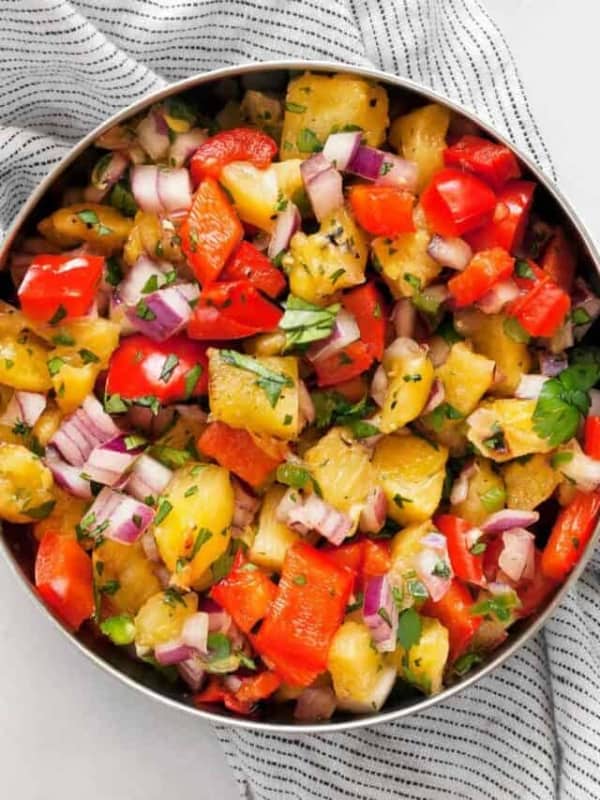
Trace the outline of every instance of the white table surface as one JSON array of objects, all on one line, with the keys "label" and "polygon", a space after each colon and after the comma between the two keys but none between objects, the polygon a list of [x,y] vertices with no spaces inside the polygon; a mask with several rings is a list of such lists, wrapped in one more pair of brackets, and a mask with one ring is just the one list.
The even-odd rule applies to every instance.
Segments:
[{"label": "white table surface", "polygon": [[[0,766],[2,777],[2,796],[16,800],[154,800],[167,796],[232,800],[238,796],[219,747],[207,724],[151,701],[100,671],[70,646],[27,599],[0,558]],[[597,29],[600,18],[600,5],[590,0],[487,0],[487,5],[503,29],[515,53],[534,110],[556,164],[562,187],[600,244],[599,200],[600,152],[596,140],[600,124],[600,107],[593,91],[600,64]]]}]

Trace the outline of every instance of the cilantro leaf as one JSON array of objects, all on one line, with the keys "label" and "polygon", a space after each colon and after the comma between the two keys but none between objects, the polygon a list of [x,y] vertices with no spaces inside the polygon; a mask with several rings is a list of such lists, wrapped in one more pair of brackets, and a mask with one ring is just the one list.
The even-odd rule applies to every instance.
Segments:
[{"label": "cilantro leaf", "polygon": [[290,295],[284,304],[285,312],[278,326],[286,332],[286,349],[320,340],[328,337],[331,333],[338,313],[340,309],[340,304],[334,304],[324,308],[312,304],[292,295]]},{"label": "cilantro leaf", "polygon": [[294,382],[286,373],[277,372],[265,366],[259,361],[251,356],[245,355],[233,350],[224,350],[220,351],[220,359],[225,363],[252,373],[258,376],[256,383],[265,393],[271,407],[275,408],[284,388],[294,386]]},{"label": "cilantro leaf", "polygon": [[422,629],[422,621],[420,615],[416,612],[414,608],[410,607],[401,612],[399,616],[397,638],[398,642],[405,650],[409,650],[412,646],[418,643],[421,637]]}]

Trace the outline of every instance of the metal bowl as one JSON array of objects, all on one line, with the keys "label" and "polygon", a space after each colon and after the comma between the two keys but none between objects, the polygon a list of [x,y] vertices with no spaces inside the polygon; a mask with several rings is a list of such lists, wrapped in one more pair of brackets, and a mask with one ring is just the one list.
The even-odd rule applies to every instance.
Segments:
[{"label": "metal bowl", "polygon": [[[55,206],[56,197],[67,184],[78,185],[89,168],[94,155],[93,142],[104,131],[142,111],[152,104],[174,94],[188,93],[201,100],[206,112],[220,108],[226,99],[243,88],[283,88],[291,71],[343,72],[358,75],[385,85],[393,102],[404,109],[435,101],[477,126],[488,136],[510,146],[519,159],[524,171],[538,183],[535,205],[546,220],[564,224],[578,247],[581,270],[600,290],[600,256],[595,249],[590,236],[567,201],[545,175],[507,140],[470,112],[430,90],[404,79],[382,72],[324,62],[294,61],[290,62],[270,62],[225,68],[183,80],[150,95],[117,114],[84,138],[51,172],[40,184],[17,215],[0,252],[0,268],[4,265],[12,244]],[[537,632],[558,606],[563,596],[578,578],[590,556],[600,531],[599,525],[575,569],[564,584],[535,616],[515,624],[507,641],[476,669],[435,696],[424,697],[411,690],[392,696],[380,712],[360,716],[338,715],[324,723],[301,724],[294,721],[288,706],[269,706],[260,716],[248,718],[236,716],[224,710],[197,708],[182,686],[170,684],[149,665],[132,659],[125,653],[85,628],[76,635],[67,630],[38,597],[32,585],[34,554],[34,540],[23,533],[23,527],[5,525],[0,538],[0,549],[7,560],[18,582],[44,615],[52,621],[65,637],[96,665],[148,697],[208,720],[248,729],[287,733],[321,733],[352,729],[401,718],[435,705],[478,681],[503,663]],[[542,531],[539,543],[545,539]]]}]

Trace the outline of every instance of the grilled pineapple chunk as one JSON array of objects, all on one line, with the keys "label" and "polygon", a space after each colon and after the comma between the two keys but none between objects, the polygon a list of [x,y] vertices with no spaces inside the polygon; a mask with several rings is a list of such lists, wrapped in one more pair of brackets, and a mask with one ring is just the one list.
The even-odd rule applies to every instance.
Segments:
[{"label": "grilled pineapple chunk", "polygon": [[146,601],[161,590],[161,585],[153,570],[151,562],[147,558],[140,542],[128,545],[106,539],[93,551],[92,557],[95,586],[113,613],[127,613],[135,615]]},{"label": "grilled pineapple chunk", "polygon": [[183,259],[179,238],[176,234],[172,223],[167,219],[162,220],[155,214],[139,211],[136,214],[123,249],[123,257],[126,265],[133,266],[140,256],[146,254],[153,258],[160,258],[172,263],[180,263]]},{"label": "grilled pineapple chunk", "polygon": [[95,250],[104,254],[110,254],[122,248],[132,228],[133,224],[131,220],[123,216],[111,206],[94,203],[80,203],[57,210],[38,224],[38,231],[50,242],[62,248],[74,247],[84,242],[93,245]]},{"label": "grilled pineapple chunk", "polygon": [[17,523],[25,523],[44,518],[51,512],[55,502],[52,474],[38,457],[21,444],[0,443],[0,518]]},{"label": "grilled pineapple chunk", "polygon": [[494,376],[495,363],[490,359],[473,352],[465,342],[457,342],[452,347],[446,362],[437,368],[436,375],[444,384],[445,394],[445,400],[464,416],[468,415],[476,408],[478,403],[491,386]]},{"label": "grilled pineapple chunk", "polygon": [[388,501],[388,516],[403,525],[422,522],[432,516],[440,503],[445,476],[445,466],[449,451],[441,445],[435,446],[422,438],[412,434],[386,436],[377,443],[373,459],[373,465],[377,471]]},{"label": "grilled pineapple chunk", "polygon": [[425,350],[409,339],[399,339],[384,353],[383,364],[387,377],[388,383],[381,415],[380,430],[384,433],[390,433],[402,427],[418,417],[427,403],[434,377],[434,367]]},{"label": "grilled pineapple chunk", "polygon": [[29,333],[23,332],[16,338],[8,335],[0,337],[0,383],[18,390],[37,392],[47,392],[52,386],[47,364],[48,351],[36,337]]},{"label": "grilled pineapple chunk", "polygon": [[455,315],[455,325],[458,332],[471,339],[476,351],[495,361],[500,372],[503,377],[500,381],[494,383],[488,391],[492,394],[503,396],[512,396],[520,380],[523,373],[529,373],[531,366],[531,357],[526,343],[514,341],[506,332],[505,327],[506,316],[500,314],[496,315],[488,315],[475,309],[458,310]]},{"label": "grilled pineapple chunk", "polygon": [[255,433],[261,433],[288,440],[297,438],[299,430],[298,366],[296,357],[267,357],[235,356],[235,363],[231,363],[225,351],[209,349],[209,398],[212,418],[238,428],[246,428]]},{"label": "grilled pineapple chunk", "polygon": [[33,532],[37,540],[41,540],[46,532],[57,533],[62,536],[67,536],[74,539],[76,535],[76,527],[81,521],[89,504],[86,500],[77,498],[54,485],[53,494],[55,504],[48,516],[36,523],[33,527]]},{"label": "grilled pineapple chunk", "polygon": [[437,104],[429,104],[394,120],[389,133],[389,140],[393,147],[407,159],[417,163],[419,172],[418,190],[423,189],[435,172],[443,167],[443,152],[446,147],[446,136],[450,120],[450,111]]},{"label": "grilled pineapple chunk", "polygon": [[288,274],[292,293],[304,300],[318,304],[335,292],[364,282],[368,249],[365,236],[346,208],[342,207],[333,212],[324,219],[318,232],[308,235],[302,232],[296,233],[292,238],[289,252],[283,257],[283,266]]},{"label": "grilled pineapple chunk", "polygon": [[453,513],[471,522],[475,526],[481,524],[489,514],[500,510],[505,506],[506,493],[502,476],[495,472],[487,459],[476,458],[475,463],[475,474],[469,479],[467,497],[461,502],[452,506]]},{"label": "grilled pineapple chunk", "polygon": [[418,230],[413,233],[403,233],[393,239],[380,237],[373,240],[372,247],[375,265],[381,270],[383,278],[396,298],[405,297],[411,297],[431,283],[437,277],[441,270],[441,266],[428,255],[427,250],[430,239],[429,234],[423,230]]},{"label": "grilled pineapple chunk", "polygon": [[533,427],[533,415],[537,400],[499,399],[492,401],[484,401],[481,405],[467,420],[467,437],[484,455],[496,462],[503,462],[533,453],[548,453],[552,448],[548,441],[538,436]]},{"label": "grilled pineapple chunk", "polygon": [[230,529],[234,507],[234,495],[227,469],[213,465],[190,462],[176,472],[159,500],[157,519],[152,528],[161,557],[171,572],[175,574],[176,582],[182,586],[188,586],[201,576],[215,560],[226,551],[230,538]]},{"label": "grilled pineapple chunk", "polygon": [[56,395],[56,401],[63,414],[68,414],[76,410],[93,390],[99,370],[97,364],[84,364],[77,353],[70,353],[60,357],[55,349],[48,354],[48,368],[52,371],[51,379]]},{"label": "grilled pineapple chunk", "polygon": [[384,88],[364,79],[341,74],[331,76],[307,73],[289,81],[287,92],[280,153],[282,160],[293,158],[306,158],[322,147],[330,133],[348,129],[361,129],[366,144],[376,147],[383,143],[388,122],[388,97]]},{"label": "grilled pineapple chunk", "polygon": [[135,618],[136,633],[135,637],[136,645],[142,649],[152,649],[158,645],[172,640],[179,636],[187,618],[197,611],[198,597],[194,592],[182,593],[175,589],[168,589],[150,597],[140,609]]},{"label": "grilled pineapple chunk", "polygon": [[422,523],[410,525],[397,533],[392,540],[391,547],[391,567],[389,573],[389,578],[392,584],[399,590],[402,600],[402,608],[413,606],[416,592],[411,591],[411,582],[416,578],[415,565],[417,556],[423,548],[422,540],[428,533],[435,530],[431,518]]},{"label": "grilled pineapple chunk", "polygon": [[513,461],[503,466],[501,471],[506,485],[508,507],[517,509],[532,510],[551,496],[562,479],[560,472],[552,467],[548,457],[538,453],[522,461]]},{"label": "grilled pineapple chunk", "polygon": [[442,688],[443,675],[449,652],[449,639],[448,630],[436,619],[423,616],[421,636],[419,642],[412,646],[407,652],[400,646],[397,651],[398,667],[399,676],[418,688],[426,694],[437,694]]},{"label": "grilled pineapple chunk", "polygon": [[99,371],[108,367],[110,357],[119,343],[120,328],[118,324],[110,320],[99,317],[94,319],[90,318],[77,318],[63,322],[60,326],[42,325],[36,325],[35,331],[39,336],[55,346],[55,351],[50,355],[57,355],[61,357],[70,356],[76,353],[80,355],[84,351],[86,359],[92,364],[96,364]]},{"label": "grilled pineapple chunk", "polygon": [[250,560],[257,565],[269,570],[280,572],[288,549],[293,543],[299,539],[299,535],[277,519],[276,510],[286,490],[281,486],[273,486],[264,497],[260,513],[257,532],[250,549]]}]

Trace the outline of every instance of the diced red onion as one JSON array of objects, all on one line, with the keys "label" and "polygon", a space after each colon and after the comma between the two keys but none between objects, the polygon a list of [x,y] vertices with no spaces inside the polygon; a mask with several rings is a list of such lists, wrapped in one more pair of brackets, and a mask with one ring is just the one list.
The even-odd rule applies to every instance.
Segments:
[{"label": "diced red onion", "polygon": [[223,682],[225,686],[229,691],[236,692],[240,689],[243,684],[241,679],[236,675],[230,674],[223,677]]},{"label": "diced red onion", "polygon": [[577,442],[573,440],[568,447],[560,452],[570,452],[572,455],[572,459],[560,465],[560,472],[576,484],[577,488],[585,492],[595,491],[600,484],[600,461],[592,458],[584,453]]},{"label": "diced red onion", "polygon": [[289,488],[282,497],[276,509],[276,517],[279,522],[287,524],[291,512],[297,507],[302,505],[303,500],[298,490],[291,488]]},{"label": "diced red onion", "polygon": [[373,642],[379,652],[392,652],[396,649],[399,612],[394,599],[390,582],[387,575],[383,575],[369,578],[366,580],[362,613],[364,623],[369,628]]},{"label": "diced red onion", "polygon": [[443,552],[447,549],[447,541],[444,535],[435,531],[431,531],[420,539],[422,545]]},{"label": "diced red onion", "polygon": [[63,420],[61,426],[49,442],[58,450],[66,461],[75,466],[83,466],[92,450],[119,435],[120,431],[94,395],[88,395],[81,408]]},{"label": "diced red onion", "polygon": [[169,164],[174,167],[182,167],[198,148],[207,138],[207,133],[205,129],[192,128],[191,130],[177,135],[169,150]]},{"label": "diced red onion", "polygon": [[206,612],[209,618],[209,632],[219,632],[227,634],[233,625],[231,616],[219,605],[209,597],[205,597],[201,599],[200,610]]},{"label": "diced red onion", "polygon": [[129,476],[125,487],[126,491],[140,501],[144,501],[148,498],[156,499],[163,492],[173,476],[173,472],[158,461],[143,452],[136,460]]},{"label": "diced red onion", "polygon": [[568,358],[565,353],[555,354],[545,351],[541,351],[539,354],[540,369],[542,374],[547,377],[555,377],[568,366]]},{"label": "diced red onion", "polygon": [[334,545],[339,545],[351,532],[354,526],[351,517],[337,510],[314,494],[307,497],[302,504],[295,504],[288,514],[287,522],[288,526],[302,534],[312,530],[318,533]]},{"label": "diced red onion", "polygon": [[[443,598],[449,589],[453,574],[449,559],[447,555],[447,551],[440,548],[426,547],[419,552],[415,560],[415,570],[419,578],[426,588],[432,600],[436,602]],[[447,568],[449,573],[447,577],[442,577],[433,573],[440,564],[444,564]]]},{"label": "diced red onion", "polygon": [[304,381],[299,381],[298,385],[299,393],[299,414],[303,424],[311,424],[315,418],[315,408],[311,397],[305,385]]},{"label": "diced red onion", "polygon": [[381,486],[375,486],[370,489],[367,495],[364,506],[361,512],[359,520],[359,529],[365,533],[375,533],[379,532],[386,522],[388,506],[385,493]]},{"label": "diced red onion", "polygon": [[163,213],[169,214],[169,213],[188,210],[192,204],[192,186],[190,176],[188,170],[184,168],[172,169],[164,168],[160,168],[158,172],[157,187],[158,194]]},{"label": "diced red onion", "polygon": [[425,406],[423,409],[422,414],[428,414],[444,402],[445,398],[445,388],[443,382],[439,379],[435,377]]},{"label": "diced red onion", "polygon": [[162,666],[167,666],[179,664],[191,658],[195,653],[195,649],[187,645],[180,640],[173,640],[155,646],[154,655],[157,662]]},{"label": "diced red onion", "polygon": [[381,175],[383,162],[385,155],[383,151],[371,147],[360,145],[353,157],[347,166],[346,171],[369,180],[376,181]]},{"label": "diced red onion", "polygon": [[497,283],[482,297],[478,300],[476,304],[480,310],[487,314],[497,314],[509,303],[516,299],[521,292],[515,282],[511,278]]},{"label": "diced red onion", "polygon": [[587,416],[600,416],[600,390],[596,389],[592,389],[589,391],[590,403],[590,408]]},{"label": "diced red onion", "polygon": [[526,528],[536,523],[539,519],[539,513],[536,511],[513,509],[504,509],[490,515],[481,526],[481,530],[486,533],[499,533],[514,528]]},{"label": "diced red onion", "polygon": [[341,207],[344,203],[342,177],[340,173],[331,167],[328,169],[324,170],[311,179],[306,185],[306,192],[309,198],[315,216],[320,223],[331,213]]},{"label": "diced red onion", "polygon": [[91,175],[91,181],[92,187],[101,193],[100,198],[119,180],[125,171],[129,163],[127,156],[123,152],[117,151],[113,151],[100,159],[95,166]]},{"label": "diced red onion", "polygon": [[144,297],[143,290],[146,285],[151,278],[155,278],[158,286],[165,282],[165,272],[172,267],[164,262],[156,262],[150,259],[146,256],[142,254],[137,260],[117,288],[119,299],[123,302],[129,305],[134,305]]},{"label": "diced red onion", "polygon": [[242,529],[249,525],[251,525],[260,506],[260,500],[244,488],[239,480],[233,478],[231,480],[234,492],[234,511],[232,523],[236,528]]},{"label": "diced red onion", "polygon": [[179,283],[174,286],[191,307],[197,301],[200,295],[200,289],[197,283]]},{"label": "diced red onion", "polygon": [[360,145],[362,133],[359,131],[330,134],[327,139],[322,152],[323,157],[335,168],[344,172],[355,155]]},{"label": "diced red onion", "polygon": [[523,374],[515,391],[515,397],[521,399],[534,399],[538,398],[544,385],[549,379],[547,376],[536,374]]},{"label": "diced red onion", "polygon": [[397,337],[386,349],[384,355],[384,362],[409,356],[417,355],[425,350],[414,339],[407,337]]},{"label": "diced red onion", "polygon": [[117,485],[124,474],[130,468],[141,452],[143,447],[127,448],[125,435],[120,435],[94,448],[83,466],[83,471],[92,481],[113,487]]},{"label": "diced red onion", "polygon": [[451,505],[456,505],[465,501],[468,494],[470,479],[477,473],[477,468],[474,462],[471,462],[464,466],[457,478],[453,483],[450,495],[450,501]]},{"label": "diced red onion", "polygon": [[355,318],[352,314],[344,309],[340,309],[336,316],[331,334],[327,338],[314,343],[309,349],[307,353],[307,357],[311,362],[315,362],[325,359],[338,352],[350,344],[356,341],[360,338],[360,331]]},{"label": "diced red onion", "polygon": [[385,185],[397,187],[412,193],[416,192],[418,181],[418,167],[416,163],[402,158],[393,154],[385,152],[380,168],[379,174],[375,181],[377,185]]},{"label": "diced red onion", "polygon": [[195,655],[190,658],[177,664],[177,669],[181,678],[193,692],[198,692],[204,683],[205,672],[203,666],[203,660]]},{"label": "diced red onion", "polygon": [[139,317],[139,307],[130,307],[127,311],[127,316],[130,321],[139,331],[156,341],[163,342],[183,329],[192,315],[192,310],[187,300],[176,286],[169,286],[143,296],[143,301],[147,309],[153,314],[155,318],[149,319]]},{"label": "diced red onion", "polygon": [[30,428],[34,426],[43,412],[46,406],[47,399],[44,394],[32,392],[16,390],[11,398],[4,412],[0,418],[0,423],[12,427],[20,421]]},{"label": "diced red onion", "polygon": [[505,594],[514,594],[514,590],[511,586],[504,582],[500,581],[489,582],[488,589],[491,595],[498,596]]},{"label": "diced red onion", "polygon": [[305,188],[307,189],[310,182],[320,174],[331,169],[332,165],[328,160],[323,153],[318,153],[303,161],[300,166],[300,172]]},{"label": "diced red onion", "polygon": [[170,142],[168,132],[168,127],[163,117],[154,108],[137,126],[136,133],[139,143],[153,161],[159,161],[166,155],[169,149]]},{"label": "diced red onion", "polygon": [[160,553],[154,536],[151,531],[147,530],[140,539],[141,545],[148,560],[157,564],[161,563]]},{"label": "diced red onion", "polygon": [[435,335],[429,341],[429,357],[434,367],[439,367],[445,363],[450,353],[450,347],[443,337]]},{"label": "diced red onion", "polygon": [[81,469],[66,462],[61,459],[57,450],[52,447],[47,447],[44,459],[45,464],[49,468],[53,475],[55,482],[71,495],[84,499],[91,499],[92,496],[90,482],[81,477]]},{"label": "diced red onion", "polygon": [[527,570],[531,571],[534,565],[535,551],[535,538],[533,534],[523,528],[516,527],[502,533],[503,548],[498,559],[498,566],[511,580],[518,582],[524,575]]},{"label": "diced red onion", "polygon": [[395,303],[392,313],[391,318],[395,328],[396,336],[401,337],[414,338],[417,315],[416,308],[409,298],[402,298]]},{"label": "diced red onion", "polygon": [[385,369],[381,363],[374,373],[370,389],[370,395],[380,408],[384,407],[385,399],[389,383]]},{"label": "diced red onion", "polygon": [[158,192],[158,178],[159,168],[155,165],[149,165],[144,164],[134,166],[131,171],[131,188],[136,202],[139,208],[147,213],[158,214],[162,211],[162,206]]},{"label": "diced red onion", "polygon": [[330,719],[335,711],[336,703],[336,699],[335,694],[330,687],[308,687],[301,693],[297,699],[293,715],[296,720],[306,722],[324,720]]},{"label": "diced red onion", "polygon": [[138,540],[153,520],[155,511],[145,504],[135,499],[104,486],[85,516],[94,520],[90,526],[92,532],[101,528],[101,534],[106,538],[125,544],[131,544]]},{"label": "diced red onion", "polygon": [[553,354],[561,353],[570,348],[574,345],[574,331],[572,321],[568,318],[560,327],[551,339],[547,340],[549,349]]},{"label": "diced red onion", "polygon": [[274,259],[281,253],[288,249],[290,241],[295,232],[299,229],[301,222],[300,212],[294,203],[288,201],[284,210],[278,214],[271,239],[268,246],[268,257]]},{"label": "diced red onion", "polygon": [[460,271],[464,270],[471,260],[473,253],[471,248],[465,240],[455,237],[443,237],[439,235],[434,235],[428,245],[427,252],[430,257],[439,264],[445,267]]},{"label": "diced red onion", "polygon": [[591,289],[582,277],[578,277],[575,281],[572,295],[573,313],[580,309],[586,312],[589,317],[589,322],[579,325],[574,326],[574,338],[578,341],[582,339],[588,331],[593,323],[600,315],[600,299]]},{"label": "diced red onion", "polygon": [[187,617],[182,628],[181,637],[182,642],[200,653],[208,653],[207,638],[209,630],[209,614],[201,611]]}]

